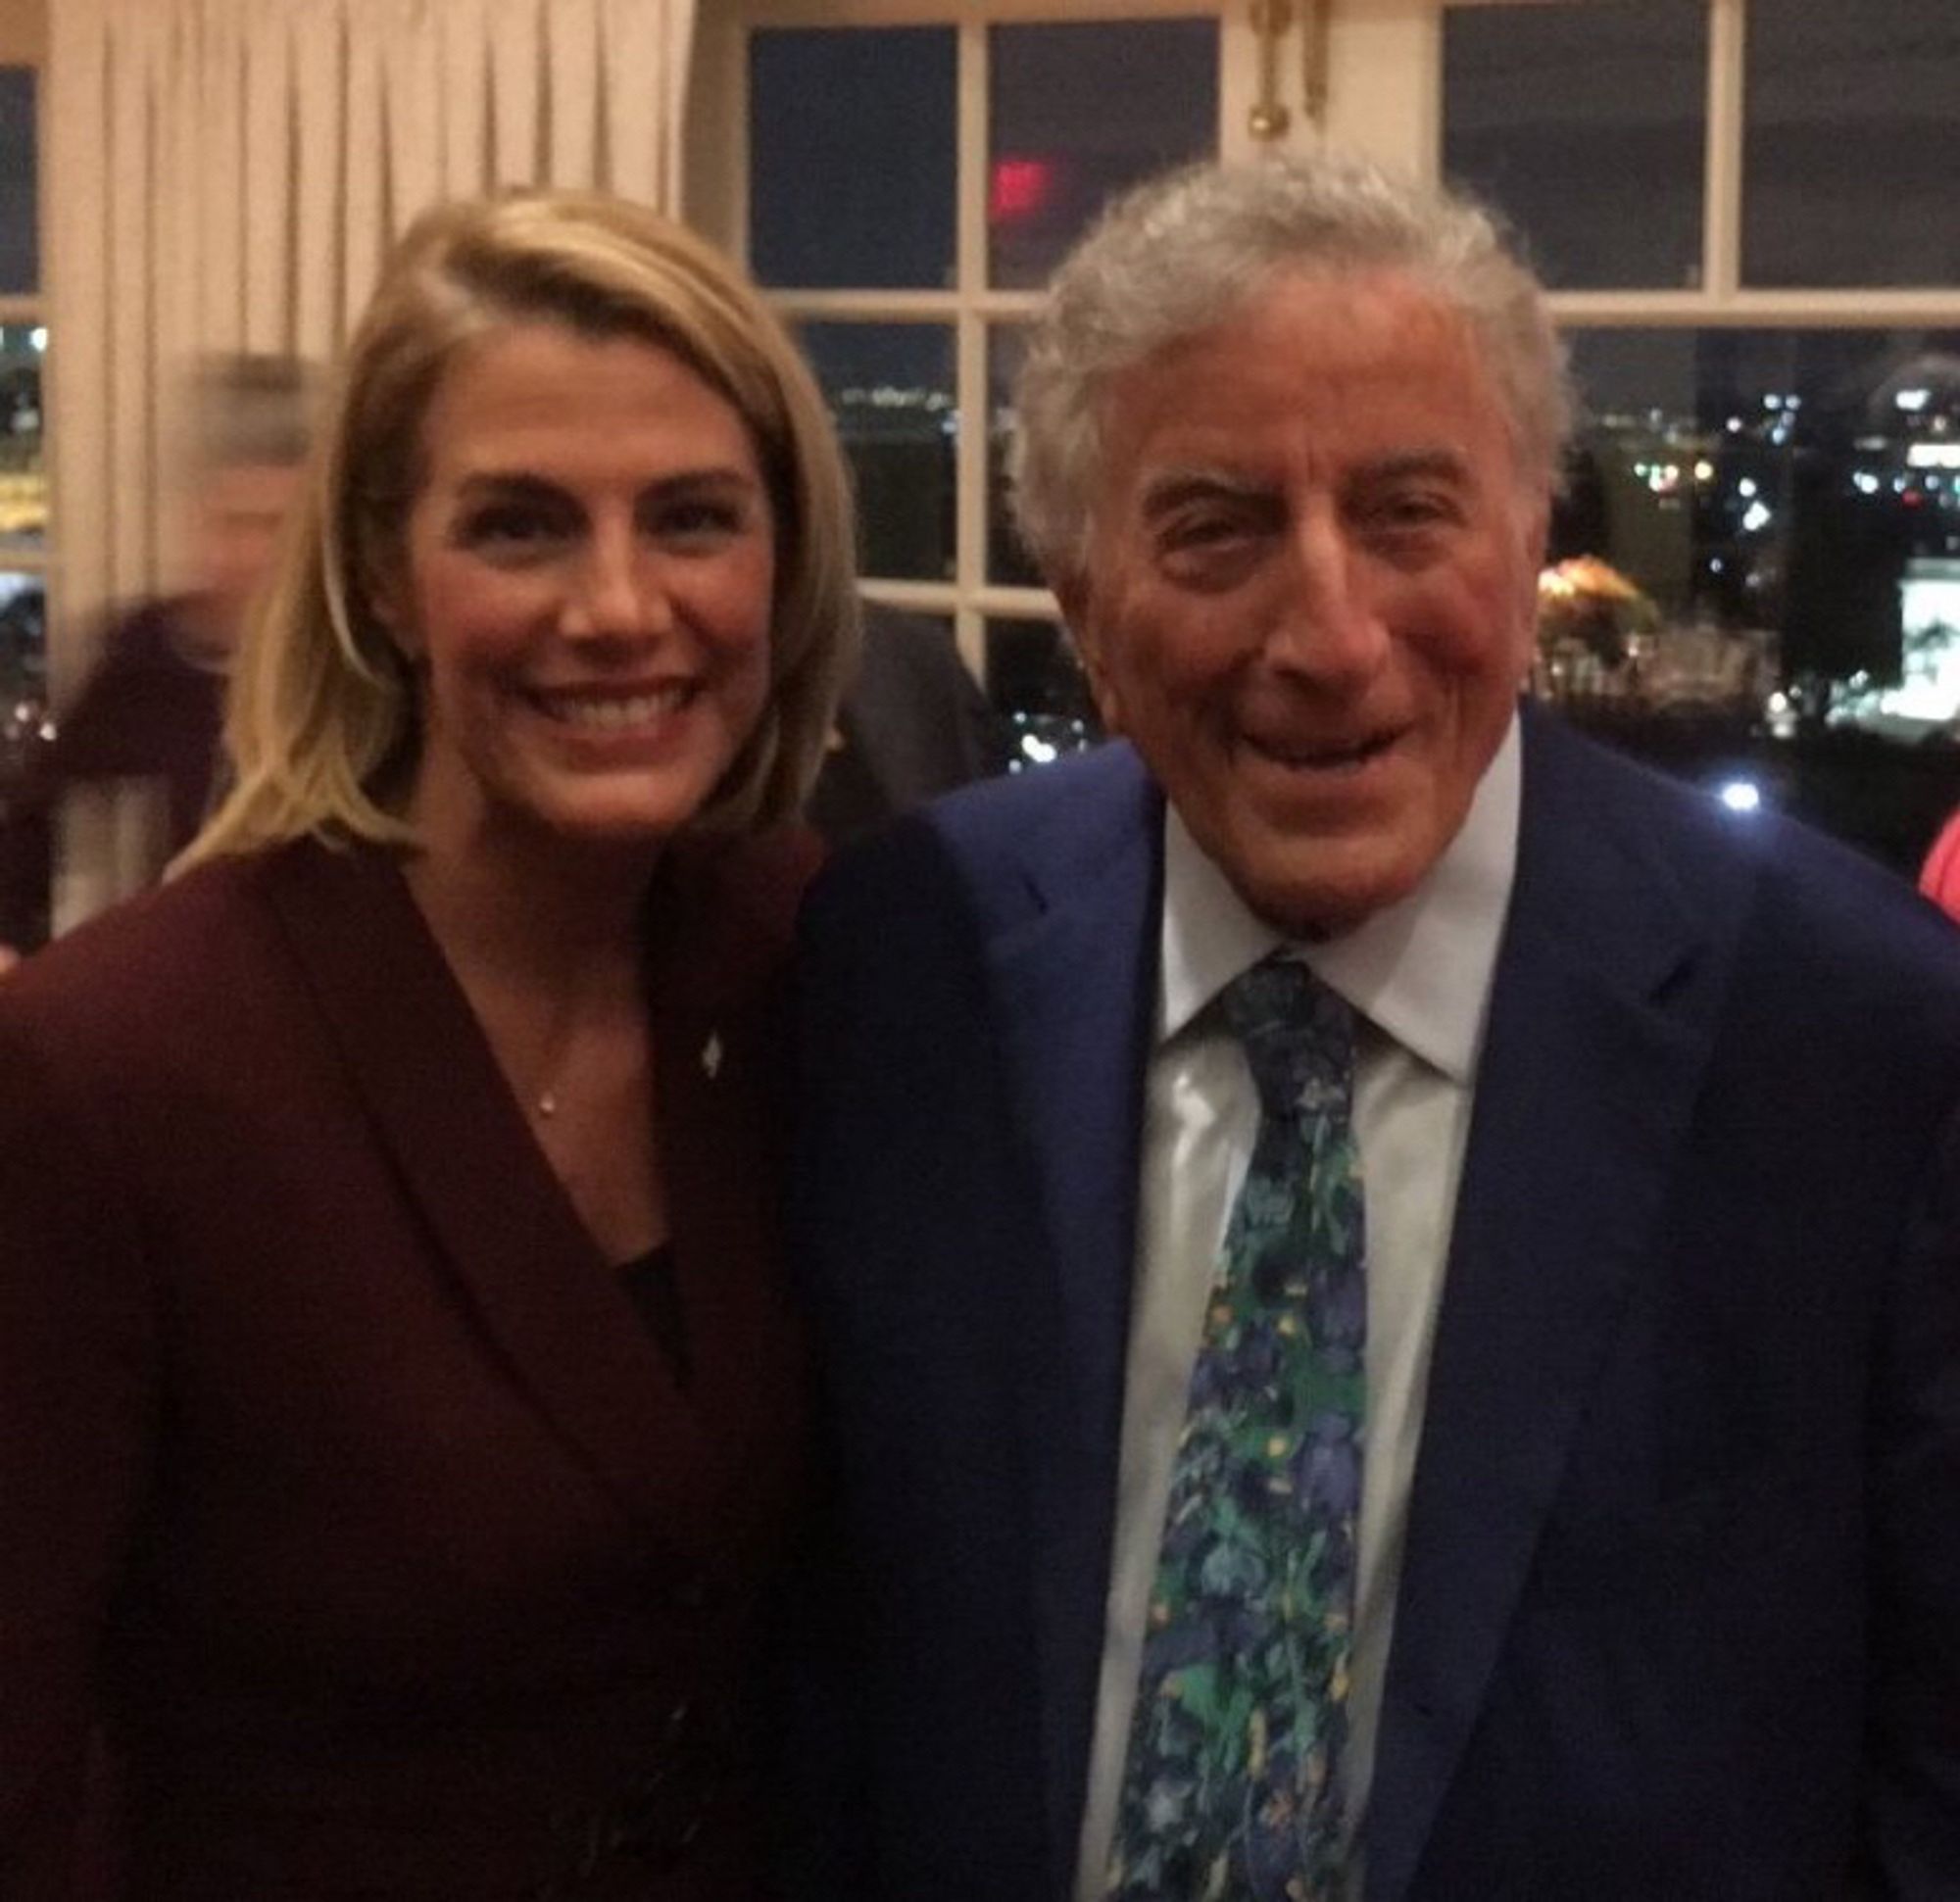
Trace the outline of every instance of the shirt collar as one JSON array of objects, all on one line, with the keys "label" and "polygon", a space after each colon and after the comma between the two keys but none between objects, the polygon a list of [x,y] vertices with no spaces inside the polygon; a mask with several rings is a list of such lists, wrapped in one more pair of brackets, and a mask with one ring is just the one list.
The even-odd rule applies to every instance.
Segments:
[{"label": "shirt collar", "polygon": [[[1521,782],[1521,743],[1516,715],[1480,781],[1463,824],[1415,890],[1338,939],[1297,946],[1298,952],[1324,982],[1397,1043],[1461,1085],[1473,1075],[1515,871]],[[1200,850],[1173,806],[1167,805],[1158,1033],[1163,1042],[1182,1031],[1226,984],[1287,940],[1248,908],[1219,866]]]}]

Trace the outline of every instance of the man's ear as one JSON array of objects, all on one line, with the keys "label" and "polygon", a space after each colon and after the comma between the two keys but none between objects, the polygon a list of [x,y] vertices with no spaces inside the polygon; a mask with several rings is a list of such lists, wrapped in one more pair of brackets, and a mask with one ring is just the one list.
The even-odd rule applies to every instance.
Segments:
[{"label": "man's ear", "polygon": [[1084,670],[1084,674],[1102,725],[1111,735],[1123,732],[1119,695],[1106,662],[1104,632],[1097,612],[1093,591],[1085,575],[1078,571],[1053,584],[1068,631]]}]

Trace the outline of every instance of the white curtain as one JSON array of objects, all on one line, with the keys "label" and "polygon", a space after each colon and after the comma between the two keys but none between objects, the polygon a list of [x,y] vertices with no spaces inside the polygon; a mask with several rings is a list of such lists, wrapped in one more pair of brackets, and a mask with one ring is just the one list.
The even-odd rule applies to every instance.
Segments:
[{"label": "white curtain", "polygon": [[47,87],[51,452],[60,621],[51,634],[57,690],[71,688],[88,659],[89,632],[103,605],[154,590],[172,580],[170,507],[180,443],[179,370],[197,353],[245,349],[332,357],[369,293],[384,247],[427,204],[499,184],[551,183],[604,188],[674,211],[679,206],[682,119],[696,0],[58,0],[52,7]]}]

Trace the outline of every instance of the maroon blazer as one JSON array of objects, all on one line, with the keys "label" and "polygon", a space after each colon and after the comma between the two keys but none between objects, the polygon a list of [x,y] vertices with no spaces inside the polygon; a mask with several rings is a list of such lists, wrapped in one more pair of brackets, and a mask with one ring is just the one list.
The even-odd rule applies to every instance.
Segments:
[{"label": "maroon blazer", "polygon": [[607,1896],[742,1902],[759,1893],[744,1737],[755,1609],[801,1487],[802,1358],[776,1274],[775,1002],[790,919],[815,849],[788,836],[675,855],[649,909],[658,1125],[692,1374],[682,1386],[555,1179],[397,869],[384,854],[302,845],[204,868],[64,939],[0,985],[0,1898],[66,1897],[90,1727],[121,1770],[127,1896],[194,1898]]}]

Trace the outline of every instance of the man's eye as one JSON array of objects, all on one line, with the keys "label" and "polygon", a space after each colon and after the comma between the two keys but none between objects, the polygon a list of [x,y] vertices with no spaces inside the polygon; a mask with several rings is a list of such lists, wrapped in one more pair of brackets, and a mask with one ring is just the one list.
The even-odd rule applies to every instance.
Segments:
[{"label": "man's eye", "polygon": [[1438,492],[1412,491],[1385,498],[1375,511],[1375,517],[1380,526],[1390,531],[1404,530],[1419,530],[1446,524],[1455,519],[1458,512],[1452,498]]},{"label": "man's eye", "polygon": [[1158,537],[1160,549],[1170,554],[1215,548],[1242,539],[1252,531],[1253,524],[1241,513],[1221,511],[1202,511],[1172,517],[1163,524]]}]

